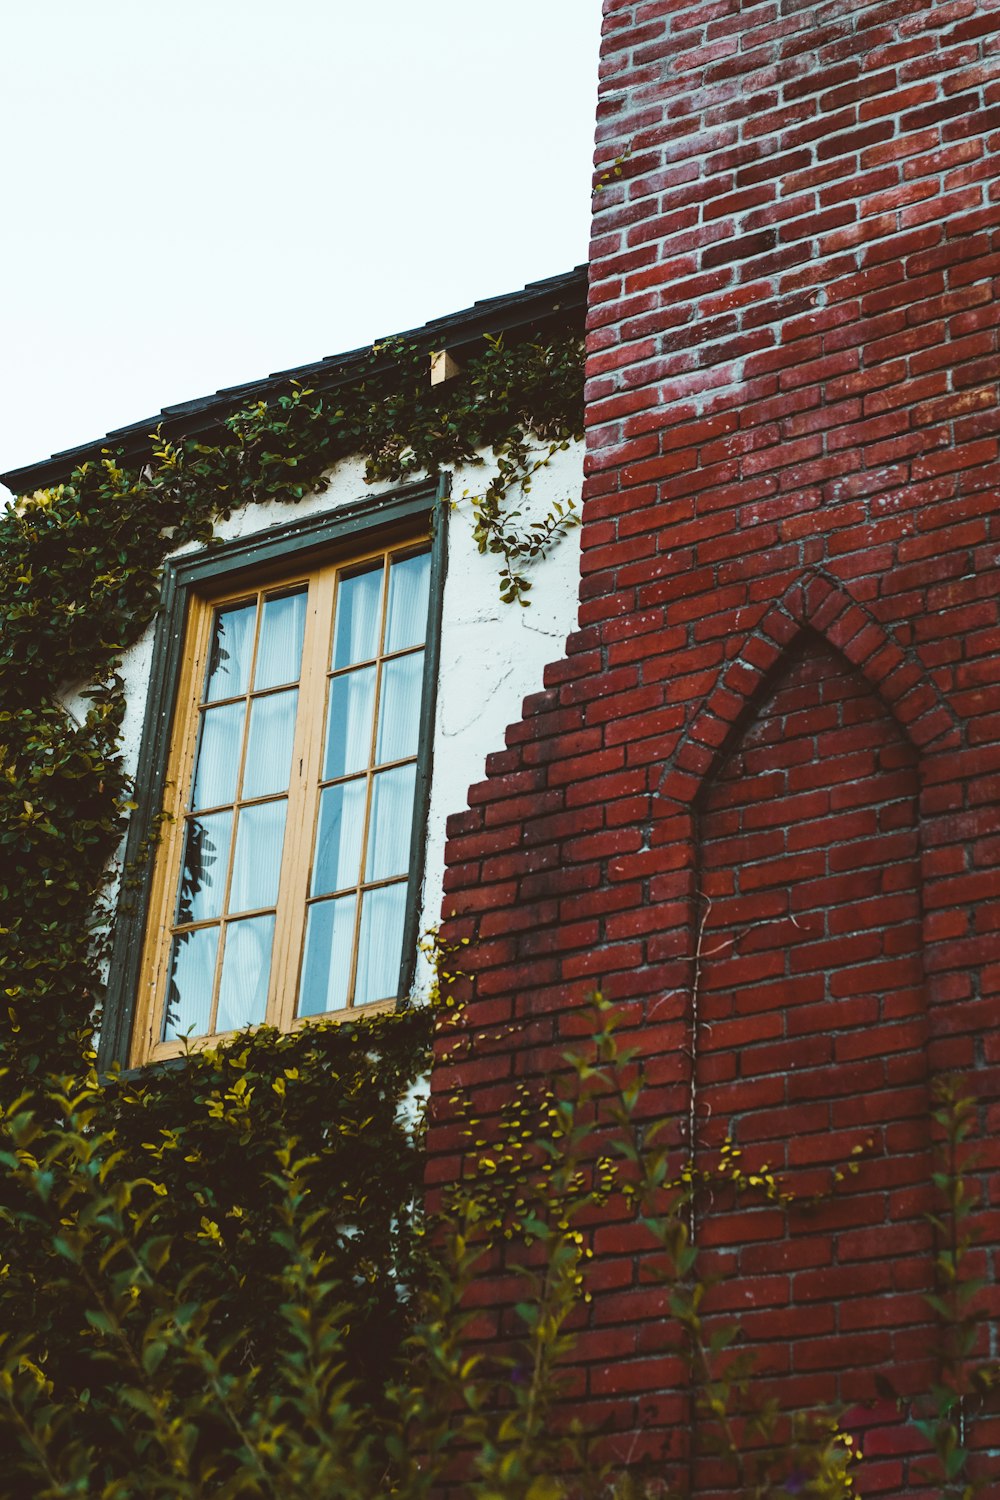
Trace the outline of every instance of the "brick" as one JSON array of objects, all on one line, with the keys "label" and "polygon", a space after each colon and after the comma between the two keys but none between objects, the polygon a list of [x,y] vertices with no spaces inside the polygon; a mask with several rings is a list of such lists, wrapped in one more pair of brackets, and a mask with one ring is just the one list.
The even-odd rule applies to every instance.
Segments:
[{"label": "brick", "polygon": [[[628,999],[627,1039],[642,1047],[658,1096],[644,1107],[686,1111],[692,962],[700,940],[696,1080],[706,1140],[730,1121],[750,1161],[768,1151],[804,1192],[825,1188],[830,1168],[869,1132],[878,1146],[837,1194],[808,1212],[736,1207],[720,1189],[703,1241],[750,1280],[719,1287],[791,1396],[829,1400],[870,1394],[873,1361],[916,1381],[929,1342],[921,1296],[929,1283],[923,1121],[928,1068],[980,1068],[996,1130],[1000,1045],[992,1035],[1000,986],[1000,683],[997,599],[998,319],[989,295],[1000,270],[1000,208],[992,188],[1000,89],[997,19],[968,0],[854,7],[848,29],[834,6],[612,0],[606,7],[599,153],[605,165],[633,141],[624,177],[598,202],[594,246],[580,637],[547,676],[473,793],[475,811],[451,820],[449,901],[465,911],[453,930],[470,935],[471,1018],[531,1014],[522,1038],[476,1059],[467,1087],[496,1109],[507,1077],[560,1065],[557,1038],[579,1039],[584,994],[597,982]],[[643,1400],[668,1424],[654,1357],[661,1310],[648,1299],[642,1234],[612,1221],[595,1225],[594,1278],[621,1302],[598,1310],[577,1357],[592,1401],[634,1433]],[[872,1417],[864,1493],[910,1494],[907,1439],[891,1413]],[[429,1182],[455,1171],[455,1140],[432,1132]]]}]

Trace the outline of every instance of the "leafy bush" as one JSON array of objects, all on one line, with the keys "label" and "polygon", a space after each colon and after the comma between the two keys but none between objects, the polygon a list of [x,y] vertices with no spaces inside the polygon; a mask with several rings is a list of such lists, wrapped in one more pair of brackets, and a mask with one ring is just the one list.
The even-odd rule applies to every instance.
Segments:
[{"label": "leafy bush", "polygon": [[421,1262],[421,1130],[405,1102],[429,1064],[430,1013],[413,1011],[343,1026],[315,1026],[289,1036],[262,1029],[217,1052],[192,1053],[181,1066],[101,1082],[92,1068],[23,1091],[6,1105],[0,1213],[5,1221],[3,1278],[0,1282],[6,1409],[0,1420],[9,1472],[20,1477],[10,1494],[201,1494],[197,1486],[232,1479],[231,1419],[252,1409],[263,1422],[296,1365],[305,1307],[332,1315],[323,1344],[342,1384],[350,1378],[358,1412],[380,1401],[387,1358],[402,1340]]},{"label": "leafy bush", "polygon": [[[150,1080],[53,1079],[9,1102],[3,1117],[5,1260],[0,1287],[0,1493],[10,1497],[194,1500],[195,1496],[419,1500],[449,1487],[470,1500],[561,1500],[567,1496],[666,1497],[687,1494],[683,1469],[611,1470],[564,1400],[563,1367],[575,1344],[574,1319],[587,1297],[588,1226],[611,1196],[624,1195],[649,1236],[651,1273],[663,1280],[671,1314],[662,1330],[664,1359],[680,1357],[694,1393],[703,1451],[717,1451],[737,1494],[848,1496],[860,1457],[833,1412],[781,1414],[754,1398],[753,1372],[735,1346],[735,1328],[706,1330],[701,1308],[708,1291],[687,1226],[699,1173],[672,1167],[663,1126],[636,1128],[642,1087],[630,1057],[618,1050],[613,1012],[599,1001],[591,1047],[573,1059],[562,1089],[515,1094],[495,1142],[470,1146],[466,1171],[432,1221],[420,1206],[420,1123],[405,1103],[430,1045],[429,1011],[307,1033],[329,1074],[326,1092],[293,1061],[295,1039],[262,1032]],[[964,1267],[972,1232],[964,1142],[969,1104],[956,1091],[942,1100],[942,1320],[951,1359],[925,1421],[943,1495],[968,1495],[968,1421],[992,1373],[974,1359],[977,1287]],[[521,1334],[487,1346],[468,1296],[502,1244]]]}]

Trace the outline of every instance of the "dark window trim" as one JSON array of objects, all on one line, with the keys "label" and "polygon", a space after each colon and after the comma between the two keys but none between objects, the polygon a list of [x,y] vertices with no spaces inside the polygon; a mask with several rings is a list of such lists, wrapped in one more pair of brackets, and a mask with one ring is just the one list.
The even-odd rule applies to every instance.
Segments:
[{"label": "dark window trim", "polygon": [[259,574],[270,566],[286,571],[297,563],[311,567],[377,532],[380,539],[424,519],[431,535],[430,597],[406,919],[399,989],[400,1003],[409,995],[415,968],[433,751],[433,732],[440,651],[442,603],[447,561],[447,521],[451,474],[443,473],[438,480],[397,488],[387,493],[171,559],[164,567],[142,738],[135,779],[137,805],[128,828],[115,920],[98,1060],[100,1069],[127,1064],[150,898],[157,817],[162,805],[190,594],[241,573]]}]

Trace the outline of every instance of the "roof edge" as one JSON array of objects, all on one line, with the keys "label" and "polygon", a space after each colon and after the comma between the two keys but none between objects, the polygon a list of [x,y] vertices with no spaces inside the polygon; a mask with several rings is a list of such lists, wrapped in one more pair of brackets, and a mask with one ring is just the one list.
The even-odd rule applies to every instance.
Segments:
[{"label": "roof edge", "polygon": [[[80,464],[98,459],[108,450],[123,458],[136,458],[148,452],[151,433],[159,426],[166,438],[200,438],[220,429],[226,415],[247,401],[265,399],[282,393],[295,382],[306,382],[318,389],[329,390],[350,382],[362,361],[370,357],[373,346],[369,345],[276,373],[255,381],[222,389],[205,396],[163,408],[158,414],[115,430],[102,437],[0,475],[0,481],[15,493],[26,493],[62,481]],[[435,352],[439,349],[458,350],[481,339],[483,335],[533,328],[568,319],[579,312],[582,332],[587,299],[587,267],[585,263],[566,273],[534,282],[513,293],[477,301],[473,306],[386,338],[400,339]],[[369,374],[391,369],[393,362],[389,357],[383,364],[369,365]]]}]

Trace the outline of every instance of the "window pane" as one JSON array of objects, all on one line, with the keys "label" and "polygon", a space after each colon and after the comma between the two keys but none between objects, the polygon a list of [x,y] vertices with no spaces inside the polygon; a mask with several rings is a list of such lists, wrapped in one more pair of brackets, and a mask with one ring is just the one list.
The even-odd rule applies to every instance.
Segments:
[{"label": "window pane", "polygon": [[217,1032],[241,1029],[264,1021],[270,969],[275,916],[267,915],[230,923],[226,930],[216,1027]]},{"label": "window pane", "polygon": [[241,702],[205,711],[202,715],[201,730],[191,804],[192,810],[223,805],[234,801],[235,797],[244,719],[245,705]]},{"label": "window pane", "polygon": [[228,908],[230,912],[250,911],[276,905],[285,823],[286,799],[280,800],[242,809],[239,815],[235,856]]},{"label": "window pane", "polygon": [[417,751],[424,655],[421,651],[383,663],[376,754],[376,762],[381,764],[416,755]]},{"label": "window pane", "polygon": [[332,664],[334,670],[354,663],[373,659],[377,655],[379,635],[381,593],[383,570],[380,562],[374,568],[347,578],[341,578],[338,586]]},{"label": "window pane", "polygon": [[173,942],[166,1003],[161,1040],[176,1040],[188,1035],[197,1036],[206,1034],[209,1025],[219,928],[211,927],[176,935]]},{"label": "window pane", "polygon": [[398,991],[406,901],[406,882],[393,885],[364,893],[361,918],[354,1003],[358,1005],[395,997]]},{"label": "window pane", "polygon": [[188,820],[182,872],[176,919],[178,924],[207,920],[221,915],[224,894],[233,817],[232,812],[228,811]]},{"label": "window pane", "polygon": [[247,753],[243,779],[242,795],[244,799],[268,795],[288,790],[298,693],[292,690],[253,700],[252,704]]},{"label": "window pane", "polygon": [[303,969],[297,1015],[304,1016],[315,1015],[344,1008],[347,1002],[354,932],[356,897],[352,895],[318,903],[309,908]]},{"label": "window pane", "polygon": [[265,600],[253,684],[257,690],[297,681],[299,677],[307,595],[304,589],[293,594]]},{"label": "window pane", "polygon": [[322,790],[311,894],[322,895],[356,884],[359,878],[365,807],[366,779],[360,778]]},{"label": "window pane", "polygon": [[373,796],[366,865],[365,880],[376,881],[407,873],[409,864],[416,768],[412,763],[376,775],[373,779]]},{"label": "window pane", "polygon": [[255,602],[218,611],[215,617],[209,657],[205,701],[211,701],[240,695],[246,692],[253,645],[253,636],[256,607]]},{"label": "window pane", "polygon": [[388,609],[385,648],[386,653],[424,642],[426,636],[430,566],[430,554],[425,553],[392,562],[390,569]]},{"label": "window pane", "polygon": [[376,668],[370,666],[330,680],[326,752],[323,779],[327,780],[367,769],[371,751],[372,717]]}]

